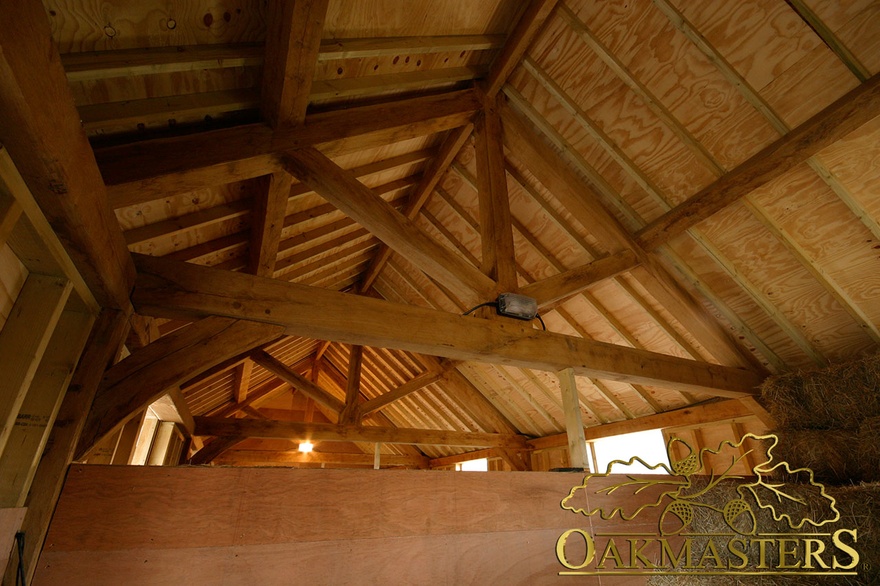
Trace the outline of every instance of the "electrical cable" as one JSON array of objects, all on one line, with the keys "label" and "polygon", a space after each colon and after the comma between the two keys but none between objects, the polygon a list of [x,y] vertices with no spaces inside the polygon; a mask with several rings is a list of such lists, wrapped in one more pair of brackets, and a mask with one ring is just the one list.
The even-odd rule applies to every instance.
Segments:
[{"label": "electrical cable", "polygon": [[468,310],[461,315],[466,316],[470,314],[480,308],[485,307],[492,306],[497,308],[497,302],[484,302]]},{"label": "electrical cable", "polygon": [[24,565],[24,545],[25,533],[22,531],[18,531],[15,535],[19,557],[16,580],[16,585],[26,586],[26,581]]},{"label": "electrical cable", "polygon": [[535,316],[539,321],[543,329],[543,331],[547,331],[547,329],[545,324],[543,320],[539,314],[536,314]]}]

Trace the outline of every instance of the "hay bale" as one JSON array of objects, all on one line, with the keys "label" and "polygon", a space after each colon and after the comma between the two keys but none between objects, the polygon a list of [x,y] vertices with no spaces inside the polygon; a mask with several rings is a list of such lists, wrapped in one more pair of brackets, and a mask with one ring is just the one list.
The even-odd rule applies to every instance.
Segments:
[{"label": "hay bale", "polygon": [[868,482],[873,482],[880,481],[880,417],[873,417],[864,420],[860,426],[858,436],[858,452],[861,463],[861,479]]},{"label": "hay bale", "polygon": [[[830,585],[864,586],[880,584],[880,483],[867,483],[861,485],[842,487],[826,487],[826,492],[835,498],[840,520],[832,525],[816,528],[809,525],[798,531],[791,530],[786,525],[775,522],[767,511],[759,510],[754,506],[759,532],[795,533],[800,532],[814,533],[832,531],[838,528],[856,529],[858,534],[857,549],[860,555],[859,575],[855,577],[777,576],[678,576],[651,576],[646,583],[655,586],[728,586],[751,584],[759,584],[763,586],[796,586],[817,584]],[[691,529],[695,533],[724,533],[730,530],[720,516],[704,509],[696,509]],[[828,504],[809,488],[787,483],[786,492],[796,495],[806,501],[812,518],[820,518]],[[734,483],[727,483],[712,491],[711,504],[718,506],[737,496]],[[771,548],[766,562],[772,567],[779,561]],[[702,549],[709,538],[699,537],[694,540],[699,543],[698,549]]]},{"label": "hay bale", "polygon": [[865,418],[880,417],[880,354],[832,366],[822,370],[805,372],[801,371],[768,378],[761,388],[762,398],[781,429],[857,429]]},{"label": "hay bale", "polygon": [[774,457],[787,461],[792,468],[808,468],[812,470],[816,481],[834,484],[849,484],[862,479],[863,467],[859,452],[861,438],[859,432],[848,430],[788,430],[775,432],[781,441],[773,450]]}]

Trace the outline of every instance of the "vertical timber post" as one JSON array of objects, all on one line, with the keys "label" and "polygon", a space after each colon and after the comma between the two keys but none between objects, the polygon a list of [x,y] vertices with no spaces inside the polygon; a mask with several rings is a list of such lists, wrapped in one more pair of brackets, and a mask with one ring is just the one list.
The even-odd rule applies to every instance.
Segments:
[{"label": "vertical timber post", "polygon": [[568,441],[570,467],[584,469],[588,468],[588,461],[583,423],[580,410],[577,386],[573,369],[568,368],[557,372],[560,383]]}]

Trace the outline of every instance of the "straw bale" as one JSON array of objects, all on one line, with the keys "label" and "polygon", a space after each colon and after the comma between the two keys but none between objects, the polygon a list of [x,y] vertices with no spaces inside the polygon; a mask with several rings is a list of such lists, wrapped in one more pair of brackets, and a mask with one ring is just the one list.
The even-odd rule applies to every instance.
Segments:
[{"label": "straw bale", "polygon": [[865,418],[880,417],[880,354],[864,358],[836,365],[817,371],[800,371],[767,378],[761,389],[762,398],[781,429],[857,429]]},{"label": "straw bale", "polygon": [[774,448],[774,455],[779,459],[785,460],[793,468],[808,468],[812,470],[816,481],[834,484],[849,484],[863,479],[862,473],[863,467],[860,452],[861,437],[857,431],[847,430],[791,430],[791,431],[775,431],[781,442]]},{"label": "straw bale", "polygon": [[[843,487],[826,487],[826,492],[835,498],[840,520],[833,524],[815,528],[810,525],[796,532],[827,532],[842,528],[857,530],[858,539],[855,547],[861,556],[856,577],[771,576],[651,576],[646,583],[653,586],[733,586],[746,585],[773,586],[795,586],[820,584],[832,586],[864,586],[880,584],[880,483],[864,483],[859,485]],[[713,511],[696,507],[691,528],[694,533],[727,533],[729,529],[722,517]],[[820,518],[827,505],[813,490],[796,485],[786,484],[786,492],[796,495],[806,501],[811,518]],[[752,505],[760,532],[795,532],[784,524],[775,522],[769,512]],[[734,483],[725,483],[709,493],[704,501],[719,507],[731,499],[738,498]],[[774,548],[768,548],[768,565],[772,567],[778,562]],[[708,537],[698,537],[694,539],[696,549],[701,550],[705,545]],[[753,570],[757,568],[748,568],[742,571]]]},{"label": "straw bale", "polygon": [[873,417],[864,420],[860,426],[858,437],[858,451],[861,464],[861,480],[873,482],[880,481],[880,417]]}]

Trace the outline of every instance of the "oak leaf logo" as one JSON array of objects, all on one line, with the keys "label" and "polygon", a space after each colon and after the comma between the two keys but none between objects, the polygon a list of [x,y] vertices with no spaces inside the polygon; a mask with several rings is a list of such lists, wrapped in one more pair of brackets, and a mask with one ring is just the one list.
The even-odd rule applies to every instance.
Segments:
[{"label": "oak leaf logo", "polygon": [[[815,481],[813,473],[809,468],[792,468],[787,462],[774,458],[773,449],[780,441],[776,435],[757,435],[748,433],[737,442],[723,441],[717,449],[703,448],[697,452],[683,440],[674,437],[666,444],[670,464],[649,464],[638,457],[610,462],[604,474],[587,474],[580,485],[573,487],[561,503],[563,509],[588,516],[599,514],[602,519],[609,520],[616,516],[625,521],[631,521],[648,509],[661,509],[657,518],[660,535],[677,534],[690,526],[694,518],[694,510],[699,507],[718,512],[730,528],[739,534],[754,535],[758,529],[752,502],[760,508],[769,510],[776,521],[782,521],[795,531],[808,524],[818,527],[839,520],[840,516],[835,499],[826,493],[823,485]],[[732,479],[742,480],[736,487],[739,498],[729,499],[721,507],[706,498],[721,482]],[[667,477],[623,475],[623,482],[613,471],[615,467],[632,465],[635,461],[650,469],[666,471]],[[743,461],[750,463],[751,474],[748,478],[733,475],[732,470]],[[783,474],[798,481],[799,490],[793,492],[777,478]],[[679,459],[674,458],[674,446],[680,442],[687,455]],[[616,504],[609,509],[603,508],[602,501],[613,495]],[[707,472],[708,482],[698,481]],[[723,470],[719,475],[715,473],[716,468]]]}]

